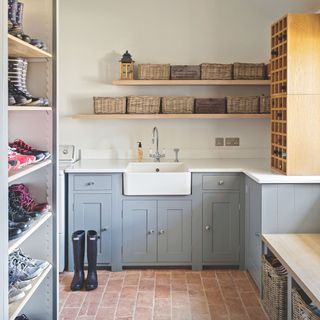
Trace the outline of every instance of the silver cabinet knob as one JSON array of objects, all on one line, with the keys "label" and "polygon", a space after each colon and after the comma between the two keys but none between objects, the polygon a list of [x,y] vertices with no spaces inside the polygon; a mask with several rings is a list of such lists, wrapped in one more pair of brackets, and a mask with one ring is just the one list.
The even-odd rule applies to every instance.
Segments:
[{"label": "silver cabinet knob", "polygon": [[223,185],[224,183],[223,179],[222,181],[221,179],[218,183],[219,185]]},{"label": "silver cabinet knob", "polygon": [[105,227],[101,229],[101,232],[104,232],[108,230],[108,229],[109,228]]},{"label": "silver cabinet knob", "polygon": [[85,184],[88,186],[93,186],[94,184],[94,182],[89,182]]},{"label": "silver cabinet knob", "polygon": [[255,236],[260,237],[261,235],[261,234],[257,232],[256,231]]},{"label": "silver cabinet knob", "polygon": [[206,225],[205,228],[206,231],[209,231],[211,229],[209,225]]},{"label": "silver cabinet knob", "polygon": [[154,233],[154,230],[149,230],[148,233],[150,235]]},{"label": "silver cabinet knob", "polygon": [[166,232],[162,229],[160,230],[159,231],[159,235],[162,235]]}]

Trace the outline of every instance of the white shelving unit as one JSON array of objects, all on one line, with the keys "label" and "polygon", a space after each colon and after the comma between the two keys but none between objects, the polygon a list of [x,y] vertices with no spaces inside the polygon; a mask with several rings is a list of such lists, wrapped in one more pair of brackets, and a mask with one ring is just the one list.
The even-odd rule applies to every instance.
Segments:
[{"label": "white shelving unit", "polygon": [[[41,50],[8,34],[7,25],[8,12],[7,1],[2,1],[0,5],[0,54],[1,58],[0,67],[0,205],[1,212],[0,219],[0,280],[2,284],[0,290],[0,320],[14,320],[16,316],[25,313],[30,319],[53,320],[58,319],[58,304],[57,217],[56,206],[57,184],[57,132],[56,51],[56,16],[58,5],[57,0],[29,0],[24,3],[24,20],[23,31],[33,38],[38,38],[44,41],[48,47],[48,51]],[[46,202],[50,204],[51,210],[32,222],[27,230],[22,233],[19,238],[8,241],[8,185],[22,183],[28,187],[32,196],[39,202]],[[40,276],[33,280],[31,289],[27,291],[24,298],[9,305],[8,298],[8,255],[17,248],[21,248],[24,252],[32,257],[48,261],[49,265]],[[8,106],[8,61],[3,56],[28,58],[28,90],[35,96],[48,97],[50,105],[46,107],[28,106]],[[9,173],[7,167],[7,144],[17,138],[21,139],[38,149],[50,151],[53,156],[49,159]]]}]

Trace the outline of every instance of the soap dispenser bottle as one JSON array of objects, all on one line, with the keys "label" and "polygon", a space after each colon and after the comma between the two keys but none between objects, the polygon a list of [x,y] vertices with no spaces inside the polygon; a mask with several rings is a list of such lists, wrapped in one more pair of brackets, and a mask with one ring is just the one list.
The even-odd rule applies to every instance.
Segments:
[{"label": "soap dispenser bottle", "polygon": [[143,154],[142,143],[140,142],[138,142],[138,146],[137,155],[138,160],[140,163],[143,159]]}]

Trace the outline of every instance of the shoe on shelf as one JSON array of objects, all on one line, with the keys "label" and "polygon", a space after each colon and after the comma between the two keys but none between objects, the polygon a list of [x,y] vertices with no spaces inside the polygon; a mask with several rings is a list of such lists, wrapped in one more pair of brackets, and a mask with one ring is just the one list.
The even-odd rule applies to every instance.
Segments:
[{"label": "shoe on shelf", "polygon": [[37,267],[30,265],[26,262],[18,258],[14,255],[10,254],[9,257],[8,261],[9,265],[9,272],[14,272],[17,278],[21,281],[31,280],[39,276],[43,271],[43,269],[39,267]]},{"label": "shoe on shelf", "polygon": [[15,105],[26,105],[32,102],[32,97],[27,95],[22,91],[20,90],[9,80],[8,83],[9,95],[13,96],[15,100]]},{"label": "shoe on shelf", "polygon": [[49,265],[49,262],[48,262],[44,260],[34,259],[26,255],[21,249],[22,248],[19,248],[14,251],[13,252],[11,255],[14,256],[21,261],[26,263],[30,266],[42,269],[42,270],[46,269]]},{"label": "shoe on shelf", "polygon": [[37,159],[33,162],[36,163],[37,163],[45,159],[45,154],[40,152],[41,151],[35,150],[36,151],[31,150],[27,150],[18,146],[13,143],[9,143],[9,146],[13,149],[15,149],[19,154],[33,156]]},{"label": "shoe on shelf", "polygon": [[[20,165],[20,161],[16,160],[8,160],[8,167],[9,171],[18,169]],[[10,170],[9,168],[10,166]]]},{"label": "shoe on shelf", "polygon": [[8,97],[8,105],[11,106],[12,106],[16,104],[16,100],[15,100],[14,96],[13,96],[9,94]]},{"label": "shoe on shelf", "polygon": [[9,283],[19,290],[26,291],[31,289],[32,287],[31,280],[26,280],[24,281],[20,280],[18,272],[14,269],[10,269],[12,270],[9,270]]},{"label": "shoe on shelf", "polygon": [[12,228],[18,228],[22,230],[23,231],[27,230],[29,228],[29,224],[25,223],[20,223],[14,222],[10,220],[8,220],[9,222],[9,227]]},{"label": "shoe on shelf", "polygon": [[32,220],[32,216],[31,215],[27,215],[25,214],[25,210],[17,208],[17,207],[11,205],[10,200],[9,201],[9,220],[16,223],[27,223],[31,221]]},{"label": "shoe on shelf", "polygon": [[13,26],[16,22],[17,9],[18,5],[18,0],[8,0],[8,29],[9,33]]},{"label": "shoe on shelf", "polygon": [[38,48],[46,51],[47,50],[47,46],[42,40],[38,39],[31,39],[31,44],[37,47]]},{"label": "shoe on shelf", "polygon": [[35,212],[41,214],[47,213],[49,211],[50,207],[48,203],[37,203],[31,196],[29,190],[26,185],[22,184],[14,184],[9,187],[9,194],[13,194],[14,195],[12,196],[17,198],[19,202],[19,206],[21,207],[28,212]]},{"label": "shoe on shelf", "polygon": [[23,32],[23,18],[24,4],[20,2],[17,2],[17,9],[15,17],[13,15],[13,26],[9,31],[10,34],[21,39],[26,42],[29,43],[31,42],[31,38]]},{"label": "shoe on shelf", "polygon": [[17,169],[19,169],[35,162],[36,161],[36,157],[33,155],[23,155],[17,152],[16,151],[16,150],[8,146],[8,162],[13,161],[17,161]]},{"label": "shoe on shelf", "polygon": [[[41,214],[40,212],[36,211],[29,211],[23,208],[19,194],[18,194],[14,192],[10,192],[10,189],[9,192],[9,212],[10,214],[10,209],[19,215],[23,217],[38,218]],[[19,222],[21,221],[12,220],[15,222]],[[22,221],[20,222],[24,222],[26,221]]]},{"label": "shoe on shelf", "polygon": [[15,318],[15,320],[29,320],[29,318],[24,314],[21,315]]},{"label": "shoe on shelf", "polygon": [[21,139],[15,139],[13,143],[15,145],[26,150],[32,151],[35,152],[43,153],[45,156],[45,160],[51,157],[51,153],[49,151],[39,150],[34,148],[26,143]]},{"label": "shoe on shelf", "polygon": [[21,235],[22,231],[20,228],[16,227],[9,227],[8,232],[9,236],[8,234],[9,240],[13,240],[17,238]]},{"label": "shoe on shelf", "polygon": [[11,285],[9,285],[9,304],[10,304],[16,301],[23,299],[25,297],[25,293],[21,290],[16,288],[15,286]]}]

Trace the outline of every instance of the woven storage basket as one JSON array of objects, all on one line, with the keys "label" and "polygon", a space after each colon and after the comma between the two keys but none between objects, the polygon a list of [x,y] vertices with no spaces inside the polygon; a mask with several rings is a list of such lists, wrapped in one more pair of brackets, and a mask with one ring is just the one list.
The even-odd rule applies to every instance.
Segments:
[{"label": "woven storage basket", "polygon": [[199,80],[200,78],[200,66],[198,65],[174,65],[170,67],[171,73],[171,79],[174,80]]},{"label": "woven storage basket", "polygon": [[233,65],[231,64],[211,64],[203,63],[205,64],[201,64],[201,79],[204,80],[228,80],[232,79],[232,73]]},{"label": "woven storage basket", "polygon": [[265,310],[268,315],[270,320],[287,320],[287,274],[279,274],[269,261],[269,257],[263,256],[262,259],[262,278],[263,294],[262,303]]},{"label": "woven storage basket", "polygon": [[260,113],[264,113],[269,114],[270,112],[270,98],[269,96],[261,95],[259,101],[260,99],[259,105]]},{"label": "woven storage basket", "polygon": [[162,100],[162,113],[171,114],[186,114],[193,113],[194,111],[194,98],[190,97],[163,97]]},{"label": "woven storage basket", "polygon": [[97,114],[122,114],[126,113],[126,98],[124,97],[93,97],[94,103],[94,112]]},{"label": "woven storage basket", "polygon": [[266,69],[265,64],[261,63],[262,64],[246,63],[234,63],[233,68],[233,79],[238,80],[261,80],[266,79]]},{"label": "woven storage basket", "polygon": [[195,99],[195,113],[205,114],[210,113],[208,114],[217,113],[226,113],[226,99],[224,98],[203,98],[199,99]]},{"label": "woven storage basket", "polygon": [[141,114],[152,114],[159,113],[160,111],[160,105],[161,99],[160,97],[152,96],[129,96],[128,99],[127,111],[128,113]]},{"label": "woven storage basket", "polygon": [[139,64],[138,67],[138,79],[143,80],[169,80],[170,78],[170,64]]},{"label": "woven storage basket", "polygon": [[295,289],[292,289],[292,301],[293,315],[292,319],[295,320],[320,320],[320,317],[313,313],[313,312],[297,289],[293,288]]},{"label": "woven storage basket", "polygon": [[257,96],[249,96],[247,97],[227,97],[227,112],[230,113],[259,113],[259,97]]}]

